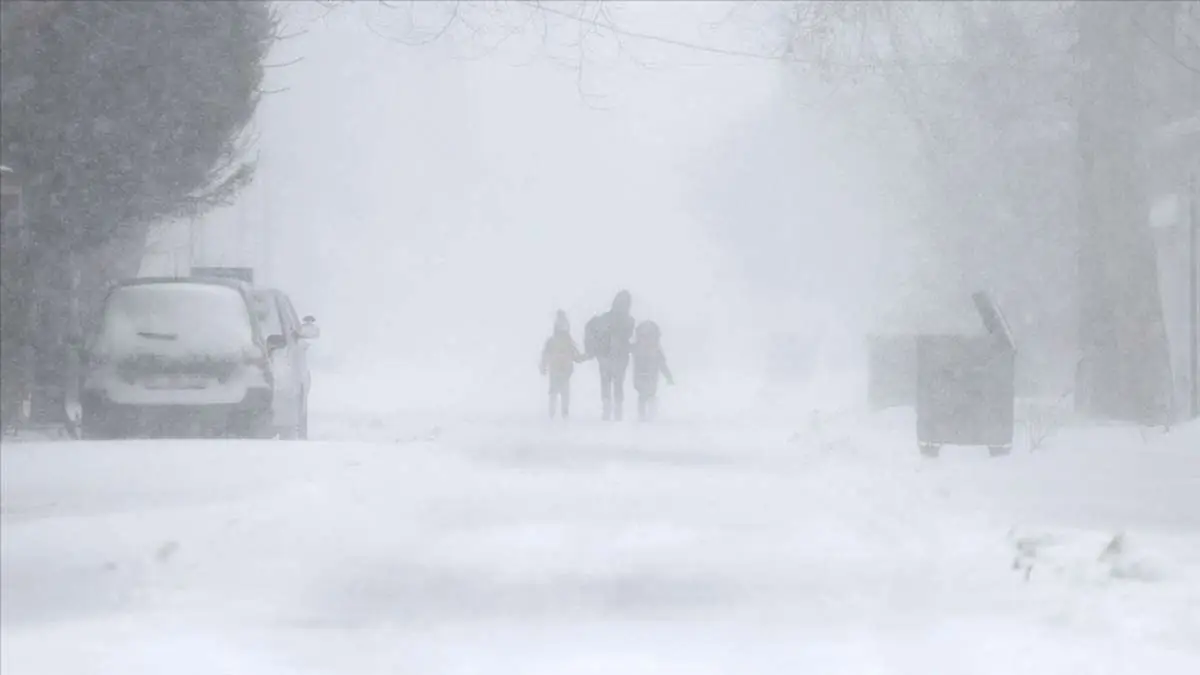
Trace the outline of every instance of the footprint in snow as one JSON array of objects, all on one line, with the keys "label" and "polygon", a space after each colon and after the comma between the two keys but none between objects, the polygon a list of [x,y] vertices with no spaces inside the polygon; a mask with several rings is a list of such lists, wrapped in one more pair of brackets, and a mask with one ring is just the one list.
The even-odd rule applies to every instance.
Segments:
[{"label": "footprint in snow", "polygon": [[155,556],[159,563],[167,563],[178,552],[179,544],[174,541],[166,541],[157,550]]}]

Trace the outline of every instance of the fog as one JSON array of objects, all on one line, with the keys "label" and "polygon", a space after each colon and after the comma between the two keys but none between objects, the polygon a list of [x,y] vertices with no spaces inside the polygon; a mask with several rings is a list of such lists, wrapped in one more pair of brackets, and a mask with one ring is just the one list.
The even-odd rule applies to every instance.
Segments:
[{"label": "fog", "polygon": [[[987,290],[1006,312],[1019,344],[1018,390],[1055,398],[1075,389],[1082,359],[1122,381],[1096,389],[1146,392],[1112,405],[1120,418],[1183,414],[1188,395],[1187,278],[1185,209],[1151,220],[1155,205],[1186,192],[1187,152],[1118,144],[1196,109],[1189,72],[1145,38],[1124,44],[1142,75],[1136,100],[1120,92],[1134,85],[1115,68],[1097,75],[1095,111],[1076,104],[1078,57],[1063,45],[1078,31],[1075,5],[931,5],[845,6],[841,25],[825,3],[636,3],[544,6],[465,3],[279,5],[288,37],[274,46],[253,131],[259,173],[232,205],[187,223],[166,223],[143,271],[180,269],[183,261],[255,265],[260,279],[285,289],[326,328],[312,362],[373,391],[409,390],[409,402],[527,406],[538,388],[533,362],[556,309],[568,311],[575,334],[623,288],[633,292],[636,318],[657,320],[687,386],[676,391],[677,405],[694,395],[719,406],[748,405],[780,371],[774,355],[786,354],[840,380],[864,368],[864,338],[876,332],[979,333],[970,293]],[[1145,170],[1080,179],[1080,159],[1096,151]],[[1162,334],[1138,347],[1117,345],[1136,338],[1166,306]],[[1108,270],[1094,280],[1081,275],[1090,241]],[[791,386],[828,397],[827,382],[809,371]],[[1112,8],[1097,11],[1099,32],[1120,24]],[[1127,294],[1107,286],[1107,277],[1138,279]],[[1086,114],[1108,125],[1087,141]],[[1153,242],[1135,222],[1157,223]],[[1160,6],[1146,7],[1146,20],[1161,21]]]},{"label": "fog", "polygon": [[[776,673],[1200,673],[1200,116],[1200,4],[1181,2],[336,2],[12,2],[3,2],[0,421],[0,669],[5,673]],[[627,290],[638,322],[611,312],[587,341],[584,327]]]},{"label": "fog", "polygon": [[[285,6],[286,30],[307,32],[278,44],[272,56],[265,96],[255,126],[259,175],[234,205],[199,219],[190,249],[198,264],[255,264],[263,281],[289,290],[301,311],[319,316],[325,333],[312,354],[314,365],[355,373],[369,392],[401,389],[418,398],[453,403],[490,397],[494,404],[536,405],[541,393],[535,365],[556,308],[568,311],[577,341],[587,318],[605,310],[622,287],[634,293],[634,317],[659,321],[672,364],[693,393],[719,379],[735,378],[751,388],[763,373],[762,351],[772,331],[823,333],[850,319],[861,323],[879,240],[873,234],[887,205],[874,193],[863,152],[838,126],[830,88],[815,81],[801,92],[775,61],[734,57],[637,39],[595,38],[583,49],[560,42],[576,28],[551,16],[549,38],[533,24],[481,57],[478,38],[468,35],[415,48],[392,40],[409,10],[361,4],[329,10],[303,3]],[[631,3],[618,11],[622,27],[702,43],[716,35],[733,48],[760,48],[740,35],[724,3]],[[776,123],[778,153],[763,160],[751,154],[769,144],[742,138],[763,115],[782,108],[789,127]],[[771,240],[769,233],[781,225],[791,230],[785,241]],[[744,214],[741,224],[720,217],[732,212]]]}]

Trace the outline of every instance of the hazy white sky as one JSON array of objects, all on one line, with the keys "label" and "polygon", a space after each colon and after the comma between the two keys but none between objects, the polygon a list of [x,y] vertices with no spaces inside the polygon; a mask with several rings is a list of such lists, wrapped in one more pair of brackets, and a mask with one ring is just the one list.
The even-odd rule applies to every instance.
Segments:
[{"label": "hazy white sky", "polygon": [[[234,206],[205,217],[199,259],[210,264],[256,264],[264,280],[290,291],[301,313],[317,314],[324,328],[318,358],[368,369],[382,362],[466,367],[502,378],[531,370],[556,308],[569,310],[578,340],[587,317],[604,309],[620,287],[634,291],[636,317],[659,320],[676,361],[702,368],[756,359],[745,258],[739,258],[713,226],[703,180],[725,181],[720,174],[699,170],[771,106],[789,105],[778,63],[732,58],[630,39],[618,55],[613,40],[590,42],[582,86],[577,68],[546,56],[579,56],[561,43],[575,29],[559,21],[549,51],[537,30],[515,36],[487,57],[463,60],[465,37],[418,49],[392,42],[369,29],[388,34],[396,11],[360,2],[326,14],[317,4],[286,5],[289,29],[306,28],[308,33],[281,43],[271,61],[304,60],[269,72],[267,88],[288,88],[264,98],[258,121],[259,179]],[[779,174],[757,194],[747,191],[747,218],[777,218],[789,202],[814,204],[798,227],[798,265],[824,261],[826,271],[869,266],[869,261],[837,262],[870,215],[848,187],[854,168],[838,158],[837,139],[821,139],[829,130],[795,128],[776,121],[781,146],[801,153],[767,168]],[[728,15],[727,3],[622,3],[614,14],[624,27],[696,41],[713,41],[704,24]],[[737,209],[737,195],[717,189],[724,210]],[[827,289],[839,281],[813,279]]]}]

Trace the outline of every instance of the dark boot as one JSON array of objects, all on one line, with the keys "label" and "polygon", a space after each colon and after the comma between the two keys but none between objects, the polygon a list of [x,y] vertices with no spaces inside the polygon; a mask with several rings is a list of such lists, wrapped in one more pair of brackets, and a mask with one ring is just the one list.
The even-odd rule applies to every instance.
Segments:
[{"label": "dark boot", "polygon": [[614,403],[613,412],[615,421],[621,421],[623,417],[624,389],[624,370],[620,368],[613,376],[613,389],[612,394]]},{"label": "dark boot", "polygon": [[610,421],[612,417],[612,400],[613,380],[611,370],[602,359],[599,368],[600,372],[603,421]]}]

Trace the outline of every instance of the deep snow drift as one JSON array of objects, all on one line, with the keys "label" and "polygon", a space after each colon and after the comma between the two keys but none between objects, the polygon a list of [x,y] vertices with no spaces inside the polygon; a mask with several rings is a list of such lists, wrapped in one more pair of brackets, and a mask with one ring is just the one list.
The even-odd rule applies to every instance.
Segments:
[{"label": "deep snow drift", "polygon": [[948,450],[938,462],[920,459],[911,440],[911,415],[843,412],[784,427],[676,416],[656,426],[604,426],[583,418],[565,426],[533,419],[430,423],[386,414],[315,416],[314,433],[328,439],[309,442],[220,442],[6,443],[0,452],[3,501],[0,664],[5,674],[547,673],[1131,673],[1200,673],[1200,427],[1147,436],[1131,429],[1065,430],[1040,449],[993,460],[977,449]]}]

